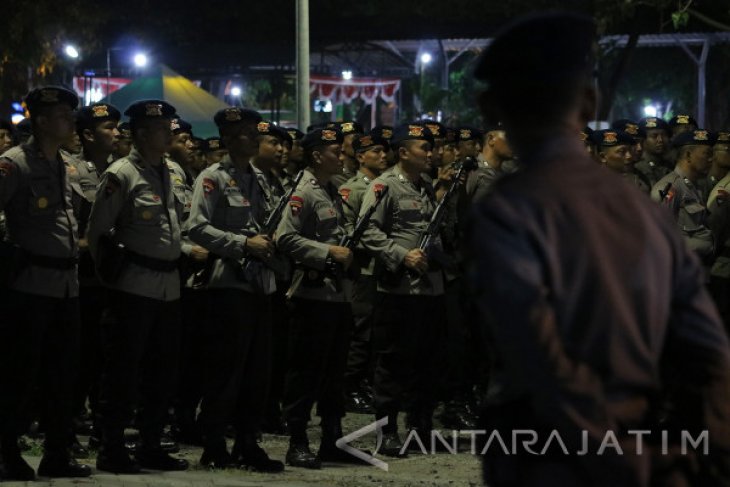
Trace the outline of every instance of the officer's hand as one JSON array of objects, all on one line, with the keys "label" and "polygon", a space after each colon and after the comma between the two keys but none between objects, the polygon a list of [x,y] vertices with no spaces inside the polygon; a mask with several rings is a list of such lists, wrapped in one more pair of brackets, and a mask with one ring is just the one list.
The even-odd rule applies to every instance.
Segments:
[{"label": "officer's hand", "polygon": [[346,270],[352,262],[353,258],[353,254],[351,250],[345,247],[339,246],[329,246],[329,256],[336,262],[342,265]]},{"label": "officer's hand", "polygon": [[445,167],[438,167],[438,179],[445,183],[449,183],[452,181],[455,171],[452,165]]},{"label": "officer's hand", "polygon": [[418,249],[411,249],[406,255],[404,261],[404,265],[408,268],[416,271],[422,274],[426,273],[428,270],[428,260],[426,254],[422,250]]},{"label": "officer's hand", "polygon": [[81,238],[83,239],[79,239],[78,245],[80,250],[84,250],[88,249],[88,240],[85,238]]},{"label": "officer's hand", "polygon": [[192,247],[189,257],[197,261],[203,261],[207,260],[208,256],[208,250],[198,245]]},{"label": "officer's hand", "polygon": [[274,245],[270,238],[266,235],[256,235],[256,236],[247,238],[246,247],[247,251],[260,259],[270,258],[274,251]]}]

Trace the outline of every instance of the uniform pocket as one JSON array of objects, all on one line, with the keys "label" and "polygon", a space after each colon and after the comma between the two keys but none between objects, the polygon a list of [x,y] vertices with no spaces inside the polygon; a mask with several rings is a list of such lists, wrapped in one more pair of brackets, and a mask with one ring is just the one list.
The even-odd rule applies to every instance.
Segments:
[{"label": "uniform pocket", "polygon": [[152,193],[140,193],[135,196],[134,201],[134,215],[136,223],[151,225],[157,225],[161,222],[164,210],[160,196]]},{"label": "uniform pocket", "polygon": [[687,202],[681,209],[679,213],[678,223],[680,224],[684,231],[695,231],[704,226],[706,213],[706,209],[701,203],[694,201],[690,202]]},{"label": "uniform pocket", "polygon": [[249,222],[251,207],[250,201],[239,192],[226,194],[227,206],[225,210],[225,225],[232,228],[241,229],[245,228]]},{"label": "uniform pocket", "polygon": [[331,206],[323,206],[316,209],[317,221],[317,234],[322,238],[327,239],[334,233],[337,228],[337,210]]},{"label": "uniform pocket", "polygon": [[38,216],[49,215],[53,215],[61,204],[62,200],[59,182],[49,177],[42,178],[32,178],[30,184],[31,196],[29,200],[29,214]]}]

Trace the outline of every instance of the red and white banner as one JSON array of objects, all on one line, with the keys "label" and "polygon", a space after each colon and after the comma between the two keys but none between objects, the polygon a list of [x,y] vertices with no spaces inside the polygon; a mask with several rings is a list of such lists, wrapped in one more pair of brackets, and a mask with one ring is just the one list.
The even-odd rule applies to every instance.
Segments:
[{"label": "red and white banner", "polygon": [[125,78],[108,78],[108,91],[107,88],[107,77],[73,77],[73,86],[78,96],[82,98],[86,104],[98,101],[106,97],[108,92],[113,93],[131,82],[133,79]]},{"label": "red and white banner", "polygon": [[372,104],[379,95],[385,102],[394,102],[395,95],[400,88],[401,80],[394,78],[354,78],[349,80],[345,80],[341,78],[321,76],[310,76],[310,93],[319,99],[327,99],[331,100],[333,104],[340,103],[348,103],[359,97],[367,104]]}]

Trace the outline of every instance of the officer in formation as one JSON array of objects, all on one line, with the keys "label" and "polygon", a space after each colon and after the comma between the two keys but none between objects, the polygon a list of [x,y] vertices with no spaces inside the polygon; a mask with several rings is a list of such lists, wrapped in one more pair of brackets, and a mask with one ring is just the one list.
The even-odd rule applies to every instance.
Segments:
[{"label": "officer in formation", "polygon": [[488,128],[483,132],[482,149],[477,155],[478,168],[474,171],[470,173],[466,186],[466,193],[473,200],[479,200],[492,191],[496,182],[505,174],[501,168],[505,161],[512,159],[513,155],[503,127],[496,125],[496,126]]}]

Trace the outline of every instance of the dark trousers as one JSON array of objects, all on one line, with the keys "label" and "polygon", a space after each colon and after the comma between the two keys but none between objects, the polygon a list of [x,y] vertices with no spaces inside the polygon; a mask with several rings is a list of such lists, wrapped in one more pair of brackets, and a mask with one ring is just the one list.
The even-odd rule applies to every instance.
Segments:
[{"label": "dark trousers", "polygon": [[203,339],[208,324],[206,316],[208,312],[208,290],[200,289],[182,288],[181,293],[182,327],[179,381],[177,395],[174,401],[175,411],[179,424],[189,427],[194,423],[197,409],[202,397],[203,378]]},{"label": "dark trousers", "polygon": [[79,329],[79,313],[78,298],[53,298],[12,291],[4,291],[2,299],[2,318],[0,322],[0,437],[11,441],[26,432],[31,421],[32,402],[40,396],[40,412],[46,431],[45,447],[47,452],[62,453],[68,448],[72,430],[72,391],[77,372]]},{"label": "dark trousers", "polygon": [[96,411],[98,404],[98,394],[101,371],[103,366],[101,338],[102,320],[106,310],[106,303],[107,289],[100,285],[81,285],[79,297],[81,324],[79,360],[80,364],[78,378],[74,392],[73,414],[83,414],[86,410],[86,400],[89,399],[89,404],[92,411]]},{"label": "dark trousers", "polygon": [[238,435],[256,434],[264,415],[270,374],[271,348],[270,299],[266,296],[258,295],[235,289],[212,289],[208,291],[209,303],[206,326],[201,346],[202,350],[204,375],[203,396],[199,420],[207,445],[224,440],[225,427],[231,422],[235,424]]},{"label": "dark trousers", "polygon": [[345,377],[345,386],[348,391],[357,391],[363,383],[370,380],[372,375],[373,361],[372,331],[373,325],[373,303],[376,297],[377,281],[375,277],[370,275],[360,275],[353,285],[353,292],[352,307],[354,322],[352,330]]},{"label": "dark trousers", "polygon": [[418,427],[429,428],[442,374],[439,367],[442,363],[440,359],[444,322],[444,301],[442,296],[413,296],[378,293],[374,314],[374,339],[377,360],[374,381],[376,418],[389,417],[389,422],[383,430],[392,432],[397,430],[397,412],[405,410]]},{"label": "dark trousers", "polygon": [[124,428],[133,420],[135,407],[139,401],[138,423],[142,442],[152,448],[157,447],[167,418],[167,409],[176,386],[180,337],[180,314],[179,301],[163,301],[110,290],[109,295],[110,314],[102,332],[105,360],[100,389],[99,414],[105,445],[111,448],[120,447]]},{"label": "dark trousers", "polygon": [[314,402],[318,401],[318,413],[324,419],[337,421],[345,415],[344,404],[344,371],[347,359],[348,345],[352,323],[352,312],[350,303],[331,302],[293,298],[291,302],[291,323],[289,347],[289,368],[286,379],[284,394],[284,415],[294,434],[302,433],[309,419]]},{"label": "dark trousers", "polygon": [[289,328],[290,324],[290,317],[285,295],[288,284],[277,281],[277,292],[272,295],[272,364],[270,385],[267,403],[267,412],[272,420],[277,420],[280,413],[280,404],[282,400],[287,369]]}]

